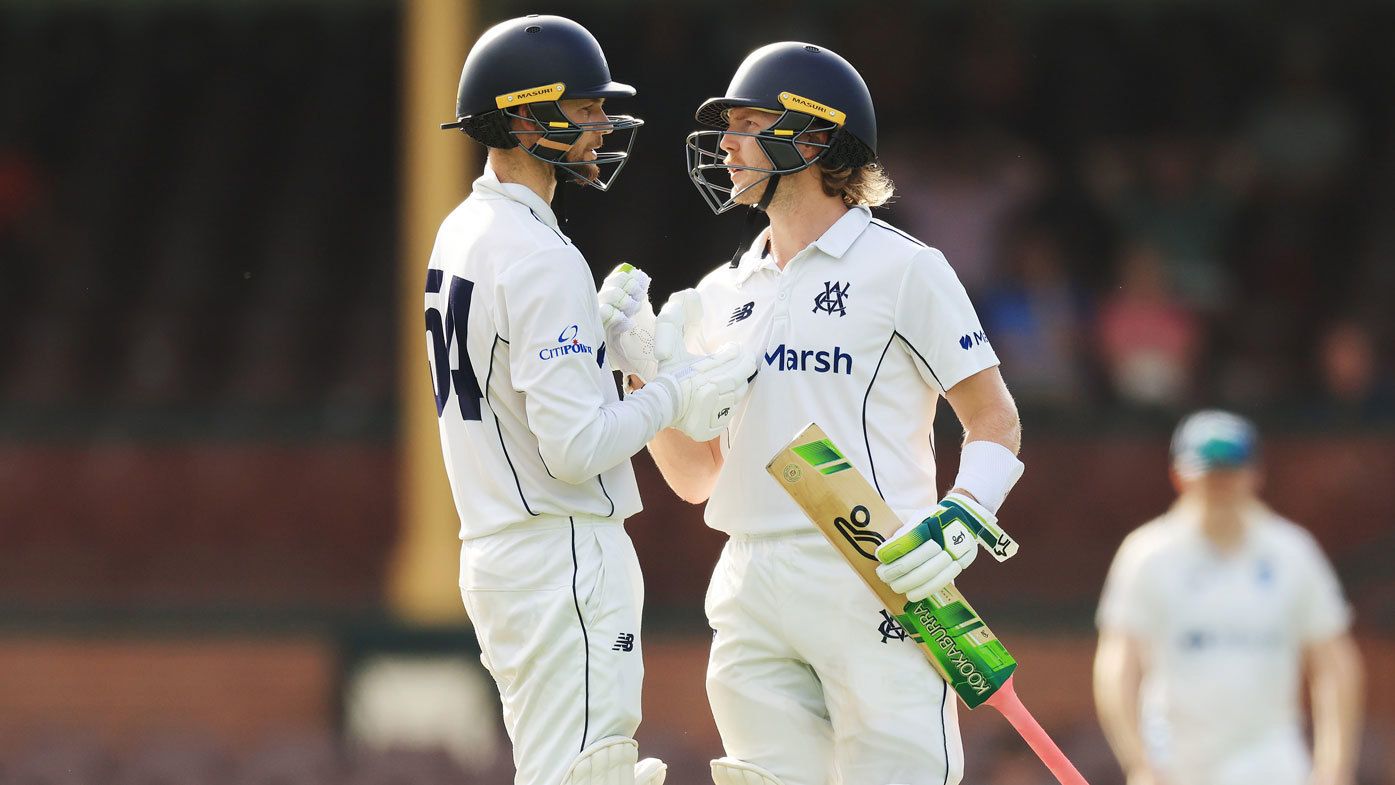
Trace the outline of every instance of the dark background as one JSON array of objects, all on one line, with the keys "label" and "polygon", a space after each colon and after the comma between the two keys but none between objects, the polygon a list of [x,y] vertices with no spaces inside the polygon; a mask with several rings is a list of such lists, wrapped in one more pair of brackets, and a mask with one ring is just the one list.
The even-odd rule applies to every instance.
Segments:
[{"label": "dark background", "polygon": [[[484,730],[475,754],[420,751],[355,726],[355,677],[375,652],[452,661],[474,646],[467,629],[417,629],[392,611],[385,586],[398,520],[396,285],[399,241],[402,10],[391,2],[66,2],[0,5],[0,737],[0,782],[362,782],[507,781],[487,688],[468,724]],[[1024,680],[1096,783],[1119,781],[1094,724],[1087,690],[1092,611],[1109,557],[1126,532],[1166,507],[1166,433],[1184,411],[1224,405],[1256,418],[1267,439],[1268,493],[1277,509],[1312,528],[1342,575],[1373,672],[1364,783],[1390,782],[1395,703],[1395,574],[1389,567],[1394,499],[1395,145],[1393,6],[1387,3],[777,2],[722,6],[611,1],[533,6],[487,1],[476,11],[481,25],[534,10],[571,16],[595,31],[616,75],[641,93],[613,106],[647,120],[615,191],[569,193],[566,229],[600,275],[621,260],[645,267],[661,293],[691,285],[732,252],[745,221],[736,213],[713,217],[685,178],[682,141],[698,102],[721,91],[745,52],[770,40],[800,39],[831,47],[860,67],[878,105],[882,157],[900,196],[881,216],[944,251],[971,292],[1024,415],[1026,476],[1003,512],[1024,557],[965,577],[962,585],[1024,664]],[[676,500],[641,456],[646,512],[631,523],[649,584],[649,718],[640,740],[671,758],[673,783],[703,782],[702,761],[719,753],[701,695],[702,591],[722,538],[702,527],[699,510]],[[994,723],[966,719],[971,779],[1004,785],[1044,781]],[[942,406],[940,444],[957,442],[959,426]],[[444,94],[438,119],[450,119],[454,95]]]}]

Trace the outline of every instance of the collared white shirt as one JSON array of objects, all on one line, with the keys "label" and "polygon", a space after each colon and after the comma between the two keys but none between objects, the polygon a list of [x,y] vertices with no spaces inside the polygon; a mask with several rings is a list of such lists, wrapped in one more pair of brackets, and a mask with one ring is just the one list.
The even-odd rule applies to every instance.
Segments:
[{"label": "collared white shirt", "polygon": [[761,369],[722,442],[725,462],[704,514],[708,525],[733,535],[802,531],[814,526],[764,470],[771,457],[810,421],[818,422],[896,511],[906,517],[934,506],[938,499],[931,428],[939,396],[963,379],[998,362],[964,290],[943,255],[859,208],[851,209],[781,270],[766,251],[766,233],[757,239],[733,268],[726,264],[705,277],[698,287],[703,296],[704,317],[694,350],[713,351],[731,340],[762,354]]},{"label": "collared white shirt", "polygon": [[1142,693],[1142,727],[1151,759],[1180,782],[1197,785],[1303,782],[1309,764],[1299,716],[1303,648],[1346,631],[1351,618],[1334,571],[1309,533],[1257,503],[1248,511],[1244,538],[1235,553],[1220,554],[1201,531],[1195,510],[1181,504],[1127,536],[1112,564],[1097,614],[1100,627],[1127,633],[1142,643],[1146,662]]},{"label": "collared white shirt", "polygon": [[674,403],[659,386],[619,401],[614,376],[607,364],[594,280],[582,255],[562,233],[548,204],[527,186],[501,182],[487,168],[466,200],[442,222],[428,267],[425,297],[427,340],[445,462],[464,538],[480,537],[545,516],[575,516],[622,519],[640,511],[641,505],[629,458],[672,419]]}]

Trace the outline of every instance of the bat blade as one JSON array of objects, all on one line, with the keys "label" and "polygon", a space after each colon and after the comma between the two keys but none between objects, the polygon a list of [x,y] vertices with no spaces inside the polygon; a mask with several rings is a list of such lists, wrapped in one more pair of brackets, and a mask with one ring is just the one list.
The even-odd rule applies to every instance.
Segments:
[{"label": "bat blade", "polygon": [[766,465],[769,472],[915,640],[924,655],[970,710],[987,703],[1002,713],[1063,785],[1088,785],[1018,700],[1011,682],[1017,663],[952,583],[928,599],[913,603],[894,591],[877,576],[875,551],[903,522],[817,424],[810,424]]},{"label": "bat blade", "polygon": [[1017,664],[959,591],[951,584],[927,600],[909,604],[904,596],[894,592],[876,574],[876,549],[903,523],[869,483],[817,425],[811,424],[767,465],[767,469],[918,643],[931,663],[970,709],[981,705],[1009,678]]}]

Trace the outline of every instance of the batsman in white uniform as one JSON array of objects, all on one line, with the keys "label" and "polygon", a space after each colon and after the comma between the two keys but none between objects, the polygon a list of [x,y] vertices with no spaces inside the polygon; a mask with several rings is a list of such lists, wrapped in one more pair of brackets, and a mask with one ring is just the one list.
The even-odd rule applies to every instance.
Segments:
[{"label": "batsman in white uniform", "polygon": [[[820,46],[785,41],[759,48],[744,60],[724,96],[704,102],[696,119],[715,130],[696,131],[688,140],[690,176],[716,213],[740,204],[768,213],[770,227],[691,291],[674,295],[689,307],[688,343],[697,352],[735,340],[760,357],[761,371],[721,438],[706,442],[666,429],[649,446],[669,485],[690,503],[706,502],[706,523],[730,535],[707,592],[706,611],[715,634],[707,674],[708,694],[726,754],[711,765],[717,785],[944,785],[961,781],[963,765],[955,696],[850,567],[765,471],[767,462],[810,421],[818,421],[908,523],[902,534],[938,510],[932,425],[939,397],[945,396],[968,432],[952,497],[990,520],[1020,474],[1018,413],[996,368],[998,361],[960,282],[942,254],[870,214],[891,196],[892,186],[876,162],[876,125],[870,93],[857,71],[840,56]],[[932,541],[880,569],[893,588],[917,600],[949,583],[975,557],[974,539],[947,529],[948,552]],[[650,320],[642,278],[617,270],[602,287],[602,314],[625,371],[640,347],[624,329]]]},{"label": "batsman in white uniform", "polygon": [[454,127],[489,147],[487,168],[466,200],[444,219],[426,275],[425,316],[444,458],[461,524],[461,592],[481,645],[481,659],[497,683],[520,785],[659,785],[665,769],[656,759],[639,761],[633,735],[640,721],[642,579],[623,521],[642,509],[629,459],[664,427],[676,426],[706,439],[720,431],[756,365],[733,347],[718,357],[696,357],[671,349],[645,389],[620,402],[607,356],[594,283],[587,262],[562,231],[550,205],[556,189],[570,183],[608,189],[629,151],[599,152],[610,133],[635,130],[640,120],[605,114],[604,100],[634,95],[633,88],[613,81],[595,38],[577,23],[556,16],[530,16],[493,26],[473,47],[462,71]]},{"label": "batsman in white uniform", "polygon": [[[1180,494],[1170,511],[1128,535],[1114,559],[1099,607],[1100,640],[1095,665],[1095,693],[1102,726],[1131,785],[1354,785],[1361,710],[1360,656],[1349,634],[1350,615],[1335,574],[1314,539],[1303,528],[1278,516],[1258,500],[1257,438],[1252,424],[1236,415],[1213,410],[1196,413],[1182,422],[1172,439],[1173,481]],[[1303,734],[1299,692],[1305,665],[1309,668],[1315,755],[1310,756]]]}]

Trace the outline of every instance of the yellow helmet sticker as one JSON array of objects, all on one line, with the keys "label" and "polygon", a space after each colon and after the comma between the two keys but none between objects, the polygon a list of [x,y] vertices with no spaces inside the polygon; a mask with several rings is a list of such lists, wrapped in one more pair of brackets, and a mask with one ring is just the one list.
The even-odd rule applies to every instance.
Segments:
[{"label": "yellow helmet sticker", "polygon": [[496,107],[501,109],[519,105],[542,101],[552,101],[559,100],[565,91],[565,83],[556,83],[548,85],[536,87],[502,95],[496,97]]},{"label": "yellow helmet sticker", "polygon": [[817,116],[830,121],[839,126],[845,125],[846,113],[821,103],[790,92],[781,92],[778,97],[782,106],[789,110]]}]

